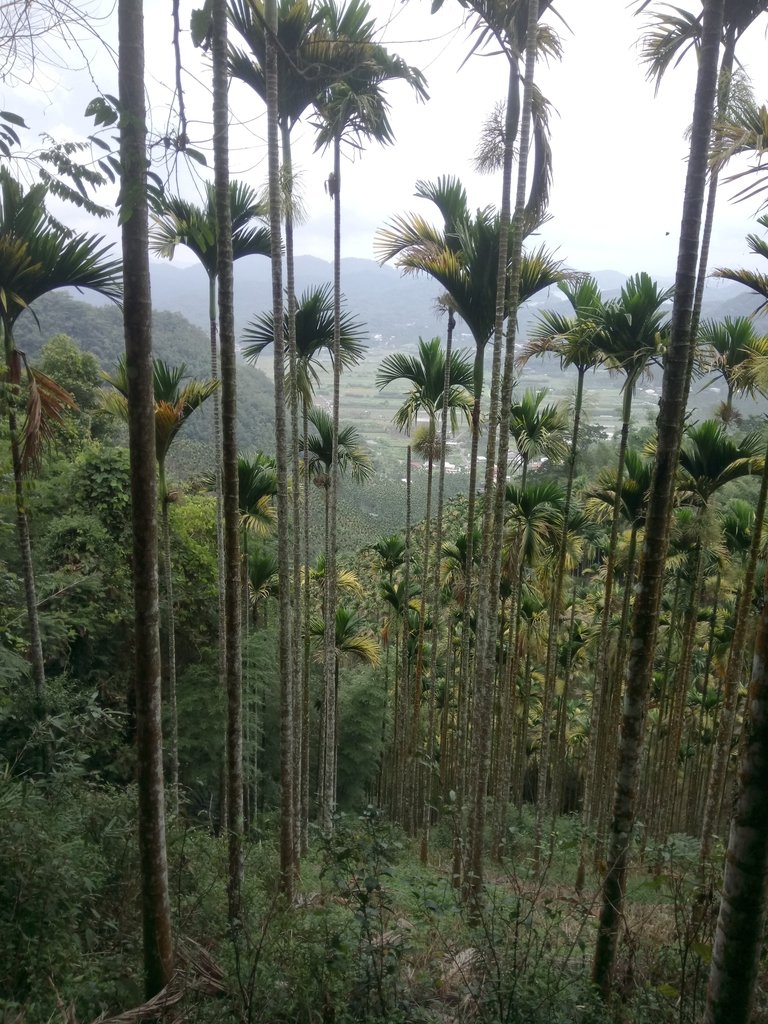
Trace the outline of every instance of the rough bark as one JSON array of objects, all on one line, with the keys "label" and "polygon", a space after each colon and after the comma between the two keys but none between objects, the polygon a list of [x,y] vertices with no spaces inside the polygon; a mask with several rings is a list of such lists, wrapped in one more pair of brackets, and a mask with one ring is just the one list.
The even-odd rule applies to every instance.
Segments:
[{"label": "rough bark", "polygon": [[765,920],[766,877],[768,873],[768,577],[763,584],[763,602],[758,623],[749,694],[749,714],[740,762],[738,798],[731,826],[722,894],[712,955],[706,1007],[703,1024],[746,1024],[750,1020]]},{"label": "rough bark", "polygon": [[636,809],[636,792],[643,741],[647,696],[653,670],[659,610],[668,542],[670,518],[687,395],[692,313],[698,254],[698,243],[706,183],[706,168],[716,94],[718,59],[724,0],[704,0],[703,27],[681,227],[670,343],[664,368],[658,425],[658,440],[655,471],[649,501],[641,566],[634,611],[607,867],[602,889],[602,902],[592,979],[604,999],[611,991],[619,927],[623,908],[630,844]]}]

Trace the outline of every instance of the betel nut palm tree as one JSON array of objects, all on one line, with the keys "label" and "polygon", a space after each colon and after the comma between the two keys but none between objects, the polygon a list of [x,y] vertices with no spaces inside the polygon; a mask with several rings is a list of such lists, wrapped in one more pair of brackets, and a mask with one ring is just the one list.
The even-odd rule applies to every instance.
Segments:
[{"label": "betel nut palm tree", "polygon": [[706,170],[717,92],[718,61],[723,19],[723,0],[704,0],[701,40],[682,216],[669,344],[665,356],[659,412],[655,471],[647,509],[642,561],[635,600],[607,862],[592,976],[598,991],[607,998],[612,987],[619,924],[623,909],[630,845],[634,821],[646,703],[652,675],[662,587],[676,475],[691,369],[693,340],[691,322],[696,283],[700,233],[706,186]]},{"label": "betel nut palm tree", "polygon": [[669,823],[674,812],[678,757],[684,717],[684,699],[692,661],[704,568],[704,527],[707,510],[714,495],[729,484],[748,475],[761,474],[764,468],[762,453],[765,445],[758,434],[747,435],[737,442],[727,435],[723,424],[713,419],[688,427],[680,453],[680,473],[679,488],[683,498],[696,508],[696,535],[690,557],[690,596],[683,620],[681,649],[678,655],[678,670],[675,677],[675,688],[670,707],[666,751],[662,773],[662,798],[659,802],[658,816],[663,826]]},{"label": "betel nut palm tree", "polygon": [[545,310],[538,318],[529,336],[529,340],[518,361],[523,366],[532,358],[552,354],[558,358],[562,369],[574,367],[577,373],[562,530],[558,546],[558,556],[550,598],[545,687],[551,687],[556,665],[556,655],[566,557],[566,541],[571,508],[586,373],[602,365],[605,359],[603,339],[604,331],[602,316],[604,305],[596,280],[585,274],[574,281],[562,281],[558,286],[572,308],[572,314],[564,314],[554,310]]},{"label": "betel nut palm tree", "polygon": [[[295,310],[293,334],[295,343],[295,380],[290,380],[291,324],[287,318],[284,322],[285,356],[290,386],[301,397],[303,437],[308,435],[308,413],[315,387],[319,380],[318,368],[324,355],[328,353],[333,361],[336,324],[335,305],[331,285],[308,288],[301,296]],[[304,568],[303,597],[304,646],[301,679],[301,735],[307,738],[309,727],[310,639],[308,625],[310,620],[309,555],[309,503],[308,478],[305,452],[305,479],[303,513]],[[364,325],[350,314],[342,312],[340,325],[339,356],[344,369],[350,368],[362,358],[366,333]],[[255,318],[245,329],[243,354],[246,360],[254,362],[273,341],[274,329],[272,314],[266,313]],[[303,852],[308,846],[309,793],[309,741],[300,743],[300,792],[297,798],[300,809],[300,844]]]},{"label": "betel nut palm tree", "polygon": [[[150,248],[154,254],[172,260],[178,247],[183,245],[193,253],[203,268],[208,279],[208,293],[211,379],[219,379],[217,286],[219,267],[219,251],[217,242],[216,191],[214,183],[204,185],[204,203],[198,204],[164,192],[155,200],[150,233]],[[267,212],[265,204],[251,187],[232,180],[229,184],[232,257],[234,261],[253,255],[270,256],[270,235],[265,223]],[[226,657],[224,619],[224,558],[221,465],[221,417],[219,392],[214,392],[213,399],[215,490],[217,505],[217,548],[219,583],[219,671],[222,688],[224,684]]]},{"label": "betel nut palm tree", "polygon": [[[356,427],[348,425],[335,432],[333,417],[323,409],[315,408],[309,411],[309,422],[315,430],[299,439],[299,450],[307,472],[316,485],[323,489],[325,500],[325,584],[323,590],[323,608],[326,616],[328,603],[335,598],[336,582],[336,560],[327,557],[333,541],[332,533],[330,495],[334,464],[339,475],[349,474],[355,482],[362,483],[372,475],[373,470],[368,453],[363,446],[360,434]],[[321,734],[321,774],[318,784],[321,818],[324,828],[331,828],[336,792],[336,732],[337,722],[335,672],[330,681],[324,673]]]},{"label": "betel nut palm tree", "polygon": [[157,551],[157,483],[154,462],[154,417],[150,281],[148,253],[147,155],[142,2],[118,1],[119,43],[120,156],[123,205],[121,224],[124,271],[124,301],[123,312],[126,360],[129,377],[129,429],[135,623],[135,665],[138,819],[145,995],[150,999],[169,982],[174,968],[165,833],[165,803],[162,752],[161,704],[161,675]]},{"label": "betel nut palm tree", "polygon": [[[185,363],[175,367],[155,358],[153,365],[154,416],[155,422],[155,454],[158,472],[158,499],[161,510],[161,536],[163,569],[166,597],[168,695],[171,714],[171,788],[174,814],[179,812],[179,772],[175,621],[169,507],[174,498],[167,485],[166,462],[172,444],[189,417],[210,397],[218,390],[219,380],[189,380],[182,386],[186,371]],[[115,390],[102,394],[101,405],[105,411],[127,422],[129,414],[129,383],[125,357],[120,359],[116,372],[112,375],[104,374],[105,379]]]},{"label": "betel nut palm tree", "polygon": [[[324,667],[325,693],[330,694],[333,669],[331,642],[335,626],[333,621],[337,524],[338,437],[340,412],[341,326],[341,150],[344,143],[360,151],[365,141],[375,141],[382,145],[391,143],[394,138],[388,114],[389,105],[382,87],[393,80],[405,81],[422,100],[426,98],[425,82],[420,72],[389,52],[376,41],[376,24],[370,16],[370,7],[366,0],[351,0],[342,6],[332,0],[323,7],[323,32],[334,55],[338,73],[335,79],[329,79],[315,100],[318,128],[317,149],[332,149],[333,169],[327,181],[327,188],[334,205],[333,284],[334,306],[334,351],[332,411],[334,451],[328,492],[330,542],[326,553],[329,569],[327,598],[325,606],[326,650]],[[333,794],[327,789],[323,803],[328,806]]]},{"label": "betel nut palm tree", "polygon": [[[564,439],[566,420],[564,410],[556,405],[544,404],[546,392],[527,390],[510,408],[509,429],[514,441],[521,464],[521,488],[524,492],[530,460],[544,456],[554,462],[562,461],[568,451]],[[546,678],[542,696],[542,722],[537,803],[537,833],[540,829],[546,802],[549,750],[550,719],[554,692],[554,678]]]},{"label": "betel nut palm tree", "polygon": [[[435,205],[442,219],[442,227],[436,227],[418,213],[394,217],[377,235],[374,244],[377,259],[382,263],[391,260],[406,273],[426,274],[439,283],[449,297],[454,312],[467,324],[475,344],[472,421],[467,519],[467,533],[471,547],[474,535],[481,411],[487,344],[496,331],[498,316],[503,322],[510,310],[508,286],[514,263],[509,220],[489,206],[471,214],[466,191],[459,180],[449,176],[433,182],[418,181],[416,187],[416,197],[428,199]],[[522,257],[516,278],[519,284],[518,300],[522,302],[563,278],[562,264],[543,247]],[[465,605],[465,627],[462,632],[461,667],[464,689],[469,688],[471,631],[469,627],[470,604]],[[462,805],[465,791],[461,777],[457,782],[457,802]],[[507,287],[498,288],[500,270]],[[474,560],[470,551],[468,563],[472,572]],[[455,864],[454,876],[461,867]]]},{"label": "betel nut palm tree", "polygon": [[[646,65],[647,77],[654,82],[657,92],[664,76],[671,67],[676,67],[691,49],[698,54],[702,31],[702,10],[691,11],[679,6],[664,4],[650,11],[649,30],[643,38],[640,52],[641,62]],[[728,121],[734,95],[733,81],[736,49],[742,37],[768,8],[767,0],[725,0],[721,37],[722,55],[719,66],[715,124],[712,143],[716,153],[722,153],[727,146],[725,125]],[[706,279],[720,172],[723,161],[715,158],[710,167],[708,193],[700,244],[692,321],[693,334],[697,332]],[[636,13],[644,13],[651,5],[651,0],[641,0]]]},{"label": "betel nut palm tree", "polygon": [[[623,476],[633,400],[637,384],[650,365],[660,359],[669,327],[667,305],[672,293],[672,289],[663,289],[646,273],[639,273],[628,279],[616,300],[603,304],[600,311],[602,347],[606,365],[614,371],[624,375],[622,387],[622,421],[617,462],[617,484],[607,552],[601,625],[595,660],[596,667],[591,720],[592,726],[588,749],[588,777],[592,782],[602,775],[604,768],[597,761],[598,751],[606,748],[602,731],[610,720],[605,705],[609,672],[608,653],[608,635],[612,612],[616,549],[620,517],[621,484]],[[584,812],[599,827],[607,809],[604,803],[594,797],[597,791],[587,783],[589,803]]]},{"label": "betel nut palm tree", "polygon": [[[746,1024],[751,1018],[765,916],[765,879],[768,868],[768,810],[764,804],[768,786],[765,769],[768,764],[768,599],[768,574],[763,580],[747,703],[749,710],[739,754],[738,792],[731,822],[724,879],[713,947],[704,1024]],[[734,718],[749,603],[743,596],[739,606],[725,682],[725,706],[722,712],[719,733],[725,732]],[[704,821],[703,848],[708,847],[719,801],[719,787],[727,754],[727,738],[718,734]],[[768,461],[766,457],[742,594],[752,594],[768,490]],[[768,279],[758,271],[723,270],[717,275],[736,280],[768,300]],[[767,382],[765,353],[757,352],[746,380],[763,388]],[[758,236],[748,237],[751,250],[768,258],[768,248]],[[768,228],[768,217],[758,221]]]},{"label": "betel nut palm tree", "polygon": [[[541,33],[540,17],[550,6],[549,0],[529,0],[528,4],[516,3],[510,8],[480,3],[476,6],[483,34],[490,33],[501,45],[507,59],[508,95],[496,284],[493,355],[486,464],[482,554],[477,614],[476,673],[469,788],[471,812],[464,891],[477,918],[482,882],[486,795],[491,754],[493,690],[500,584],[510,420],[514,379],[514,362],[518,311],[526,291],[523,256],[524,237],[531,225],[527,197],[534,103],[534,77]],[[510,114],[513,109],[514,89],[521,76],[523,84],[519,121],[515,132]],[[514,135],[517,142],[517,179],[514,193],[511,185]],[[503,373],[501,358],[505,322]]]},{"label": "betel nut palm tree", "polygon": [[273,366],[275,412],[275,453],[277,473],[278,557],[278,590],[279,612],[278,660],[280,679],[280,777],[281,781],[280,864],[280,886],[287,899],[292,901],[298,865],[298,854],[296,841],[297,803],[294,782],[294,657],[290,570],[290,521],[285,403],[285,377],[283,353],[282,205],[281,196],[279,136],[279,109],[278,6],[276,0],[265,0],[262,9],[264,23],[263,84],[267,115],[269,213],[272,250],[272,282]]},{"label": "betel nut palm tree", "polygon": [[[73,405],[73,398],[44,373],[29,366],[23,352],[17,348],[14,339],[14,327],[19,316],[40,297],[59,288],[74,287],[93,290],[115,301],[121,297],[121,267],[119,261],[111,258],[101,236],[72,234],[48,216],[45,206],[47,191],[43,185],[34,185],[26,193],[4,168],[0,172],[0,327],[5,365],[2,374],[4,412],[8,425],[14,483],[16,518],[29,632],[29,653],[38,717],[45,714],[45,669],[32,554],[24,493],[24,476],[38,461],[42,445],[47,441],[64,408]],[[26,403],[23,424],[18,422],[24,396]]]},{"label": "betel nut palm tree", "polygon": [[[230,19],[246,48],[231,45],[229,53],[230,74],[250,87],[267,104],[268,134],[274,149],[270,173],[270,213],[272,234],[285,242],[285,312],[287,325],[289,377],[296,379],[296,311],[294,249],[295,196],[291,132],[326,84],[336,80],[340,74],[325,33],[321,32],[322,10],[309,0],[284,0],[268,5],[258,0],[232,0],[229,6]],[[285,443],[290,446],[292,487],[278,492],[278,519],[284,523],[285,533],[278,527],[278,550],[284,544],[292,573],[281,580],[280,603],[292,621],[280,626],[291,645],[281,680],[283,709],[281,714],[283,770],[281,774],[282,826],[285,830],[281,856],[287,864],[289,848],[300,850],[302,843],[300,766],[306,759],[302,746],[308,738],[302,736],[301,695],[299,681],[301,622],[301,592],[300,545],[289,546],[290,516],[298,535],[300,518],[299,464],[297,446],[299,438],[299,394],[294,387],[287,392],[291,435],[285,434]],[[274,324],[283,325],[282,258],[276,245],[273,259],[273,287],[281,286],[280,304],[273,295]],[[282,434],[280,419],[285,413],[277,410],[278,393],[283,385],[276,381],[276,432]],[[282,264],[278,275],[274,262],[278,257]],[[278,450],[278,477],[283,457]],[[276,326],[276,340],[283,329]]]},{"label": "betel nut palm tree", "polygon": [[[217,252],[218,309],[220,344],[222,440],[221,468],[224,566],[225,668],[227,703],[225,797],[228,838],[228,910],[232,926],[240,917],[240,901],[243,873],[242,839],[243,825],[243,756],[241,621],[239,574],[240,564],[240,524],[238,490],[238,446],[236,416],[236,392],[237,382],[234,307],[234,259],[229,156],[228,45],[228,14],[226,0],[212,0],[209,6],[211,34],[214,182]],[[270,238],[272,262],[280,259],[279,238]]]},{"label": "betel nut palm tree", "polygon": [[700,323],[697,340],[701,350],[702,370],[721,377],[726,387],[726,398],[718,410],[718,416],[727,425],[738,419],[738,413],[734,413],[733,398],[738,391],[753,398],[760,390],[756,381],[744,372],[755,356],[768,354],[768,338],[758,334],[753,320],[746,316],[726,317],[721,320],[710,319]]},{"label": "betel nut palm tree", "polygon": [[[350,609],[341,604],[336,607],[334,619],[335,627],[333,651],[334,659],[334,682],[335,698],[333,703],[335,720],[331,739],[324,739],[320,755],[320,765],[321,773],[326,772],[333,776],[335,787],[338,774],[338,748],[340,717],[339,712],[339,672],[341,664],[344,660],[374,667],[380,664],[380,644],[366,624]],[[316,660],[323,664],[325,660],[325,620],[316,616],[310,624],[310,633],[318,643]]]},{"label": "betel nut palm tree", "polygon": [[[451,352],[448,357],[442,348],[440,339],[436,337],[427,342],[419,338],[417,356],[398,353],[386,357],[377,370],[376,385],[380,390],[398,381],[410,386],[393,419],[399,430],[410,433],[406,456],[410,467],[411,453],[415,449],[427,457],[427,486],[424,541],[421,570],[424,580],[429,580],[432,569],[430,562],[432,537],[431,526],[434,460],[443,456],[437,434],[438,413],[447,413],[453,431],[461,414],[469,424],[473,405],[473,369],[471,360],[462,352]],[[422,589],[415,675],[413,685],[412,720],[410,731],[412,776],[409,813],[415,814],[420,763],[417,752],[422,691],[424,634],[427,590],[426,584]],[[418,429],[419,415],[426,417],[426,425]],[[446,378],[450,381],[446,392],[445,387]],[[406,478],[410,488],[410,471]],[[410,493],[405,498],[410,506]]]}]

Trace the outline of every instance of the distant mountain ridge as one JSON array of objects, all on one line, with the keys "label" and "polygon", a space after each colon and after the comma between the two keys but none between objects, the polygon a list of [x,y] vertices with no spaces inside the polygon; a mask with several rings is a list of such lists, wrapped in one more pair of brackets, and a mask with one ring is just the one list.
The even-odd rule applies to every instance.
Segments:
[{"label": "distant mountain ridge", "polygon": [[[428,338],[445,332],[445,317],[438,312],[437,302],[442,291],[438,283],[423,275],[403,275],[393,267],[362,258],[344,258],[342,262],[342,289],[347,310],[367,324],[370,348],[390,350],[414,346],[419,337]],[[160,261],[151,263],[153,306],[155,310],[179,313],[204,331],[208,326],[208,280],[200,264],[180,267],[172,262]],[[255,316],[271,308],[270,261],[263,257],[249,257],[235,264],[235,317],[238,336]],[[753,314],[760,300],[745,288],[730,282],[710,279],[706,286],[702,316],[717,318]],[[299,297],[307,288],[333,282],[333,264],[313,256],[298,256],[296,260],[296,287]],[[519,337],[524,340],[529,323],[543,308],[556,307],[565,300],[557,288],[552,288],[540,294],[522,308],[519,319]],[[629,275],[612,268],[592,272],[605,298],[616,297]],[[97,305],[102,303],[98,296],[78,295],[79,299]],[[657,278],[659,284],[666,287],[674,283],[668,278]]]},{"label": "distant mountain ridge", "polygon": [[[396,349],[414,345],[419,337],[429,337],[445,332],[445,318],[438,313],[437,302],[443,290],[436,282],[423,275],[404,275],[390,266],[381,266],[372,260],[350,258],[342,260],[342,288],[347,309],[366,323],[372,348]],[[155,308],[181,312],[188,319],[202,327],[208,325],[207,280],[200,266],[179,268],[167,263],[152,263],[153,304]],[[251,319],[271,306],[271,282],[268,259],[252,257],[237,264],[235,271],[235,313],[238,332],[242,331]],[[758,297],[738,285],[714,279],[708,282],[703,305],[703,317],[751,315],[759,303]],[[311,256],[301,256],[296,259],[296,286],[299,297],[307,288],[333,282],[332,263]],[[565,301],[558,289],[552,288],[536,297],[520,310],[519,337],[524,338],[529,323],[541,309],[556,306]],[[610,269],[593,273],[605,298],[616,297],[629,275]],[[671,279],[657,279],[665,288],[673,283]]]}]

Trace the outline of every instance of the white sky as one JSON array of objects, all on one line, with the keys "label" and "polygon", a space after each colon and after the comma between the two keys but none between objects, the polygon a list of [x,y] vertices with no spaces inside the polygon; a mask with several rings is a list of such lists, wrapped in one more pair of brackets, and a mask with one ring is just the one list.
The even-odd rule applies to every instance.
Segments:
[{"label": "white sky", "polygon": [[[643,24],[621,0],[560,0],[558,7],[570,28],[560,25],[565,54],[561,63],[538,68],[537,81],[553,106],[554,184],[550,209],[552,216],[541,236],[572,267],[592,271],[612,269],[628,273],[644,270],[658,276],[674,275],[687,147],[684,136],[692,107],[695,68],[692,54],[666,77],[656,98],[638,63],[635,45]],[[499,178],[477,176],[470,166],[481,123],[506,90],[506,62],[501,56],[474,56],[462,66],[471,45],[459,4],[448,0],[438,15],[430,15],[430,0],[371,0],[372,12],[384,27],[382,40],[427,76],[430,100],[418,105],[407,87],[398,83],[390,89],[396,145],[383,149],[373,147],[344,164],[342,172],[343,255],[372,258],[375,231],[394,215],[415,209],[431,217],[430,203],[412,197],[416,180],[450,174],[462,178],[473,207],[499,203]],[[87,47],[95,55],[90,76],[74,51],[65,58],[70,69],[41,71],[32,87],[0,87],[2,108],[23,112],[33,129],[69,139],[90,130],[81,113],[96,90],[117,93],[116,70],[107,52]],[[331,204],[322,187],[330,168],[330,157],[312,154],[312,126],[301,123],[294,131],[294,150],[309,218],[297,233],[297,252],[332,259]],[[266,168],[264,107],[256,96],[237,83],[232,90],[232,173],[261,188]],[[173,85],[170,0],[145,0],[149,83],[156,130],[163,130],[163,109]],[[744,236],[755,227],[756,202],[730,203],[735,186],[723,185],[718,208],[710,265],[744,265],[749,262]],[[206,61],[188,45],[184,52],[186,97],[192,137],[202,145],[210,135]],[[758,101],[768,100],[765,18],[741,44],[738,55],[752,77]],[[108,38],[115,39],[115,14],[107,15],[100,31]],[[202,0],[182,4],[182,27],[188,26],[190,9]],[[112,234],[112,228],[91,223],[87,227]],[[78,215],[68,211],[67,220],[85,226]]]}]

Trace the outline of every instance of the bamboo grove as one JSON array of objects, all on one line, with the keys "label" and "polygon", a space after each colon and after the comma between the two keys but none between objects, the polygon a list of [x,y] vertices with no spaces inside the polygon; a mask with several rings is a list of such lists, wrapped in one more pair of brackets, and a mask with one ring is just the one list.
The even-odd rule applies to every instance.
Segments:
[{"label": "bamboo grove", "polygon": [[[498,203],[475,210],[456,176],[414,181],[414,208],[391,216],[373,240],[379,262],[435,282],[447,330],[379,360],[375,387],[400,402],[393,420],[406,452],[402,528],[349,557],[343,554],[345,489],[366,486],[376,469],[359,427],[344,418],[344,386],[367,353],[367,326],[343,295],[343,154],[396,142],[389,88],[416,103],[428,99],[426,77],[382,45],[369,4],[279,0],[210,0],[191,23],[212,82],[214,175],[200,206],[157,186],[147,174],[141,21],[134,4],[119,0],[122,265],[91,235],[74,236],[45,211],[46,188],[22,186],[3,168],[0,216],[0,313],[5,353],[3,392],[36,729],[49,714],[44,648],[26,498],[43,450],[76,405],[68,388],[28,362],[13,340],[19,314],[46,293],[72,284],[123,302],[126,354],[98,389],[99,415],[128,424],[132,513],[135,677],[131,710],[137,762],[146,996],[153,996],[172,981],[174,957],[165,839],[166,821],[199,812],[228,845],[228,911],[233,933],[241,926],[248,844],[273,812],[279,834],[277,887],[287,907],[296,904],[314,835],[332,836],[338,820],[340,777],[355,725],[344,697],[350,671],[364,666],[373,737],[358,781],[366,800],[410,836],[424,866],[436,863],[436,832],[450,833],[449,879],[475,923],[483,920],[488,874],[506,862],[523,808],[532,809],[534,873],[545,871],[562,814],[578,821],[579,853],[571,881],[579,894],[592,876],[601,886],[591,982],[610,1001],[631,855],[678,833],[698,839],[701,882],[730,842],[705,1015],[707,1023],[748,1021],[760,950],[768,834],[766,801],[765,520],[768,480],[765,429],[755,416],[745,430],[741,410],[768,390],[768,340],[760,317],[707,318],[701,314],[705,280],[712,272],[768,302],[763,271],[707,266],[719,176],[736,153],[761,154],[754,104],[736,75],[738,40],[766,10],[764,2],[706,0],[689,15],[646,2],[641,59],[656,82],[692,46],[698,59],[676,281],[665,289],[639,268],[615,294],[603,294],[596,279],[536,242],[552,184],[550,107],[538,81],[542,63],[560,57],[559,10],[548,0],[467,4],[468,53],[496,52],[504,101],[485,133],[482,157],[502,182]],[[174,502],[165,464],[177,435],[204,404],[213,414],[212,460],[201,488],[215,506],[214,688],[226,698],[226,735],[217,735],[216,792],[196,793],[177,685],[177,619],[182,619],[171,540]],[[209,283],[210,374],[200,379],[152,355],[148,254],[170,259],[181,245],[199,259]],[[333,203],[333,280],[297,295],[294,257],[300,243],[290,134],[299,121],[308,121],[334,164],[326,186]],[[267,112],[268,187],[264,195],[228,175],[229,88],[243,83]],[[251,451],[236,429],[238,357],[257,366],[271,357],[274,385],[274,455]],[[609,373],[621,413],[609,461],[592,473],[586,467],[590,388]],[[270,261],[273,305],[234,327],[233,263],[249,255]],[[270,739],[249,663],[263,636],[279,697],[275,739]],[[526,373],[539,364],[569,376],[570,402],[526,386]],[[448,454],[457,442],[469,452],[466,493],[447,499]],[[632,404],[645,381],[660,387],[658,418],[641,426]],[[715,380],[727,397],[710,419],[696,413],[698,389]],[[767,257],[764,216],[747,243],[757,259]],[[36,773],[50,772],[50,749],[31,739]],[[519,332],[524,304],[549,297]],[[272,741],[276,787],[263,765]],[[472,346],[456,345],[459,324]]]}]

